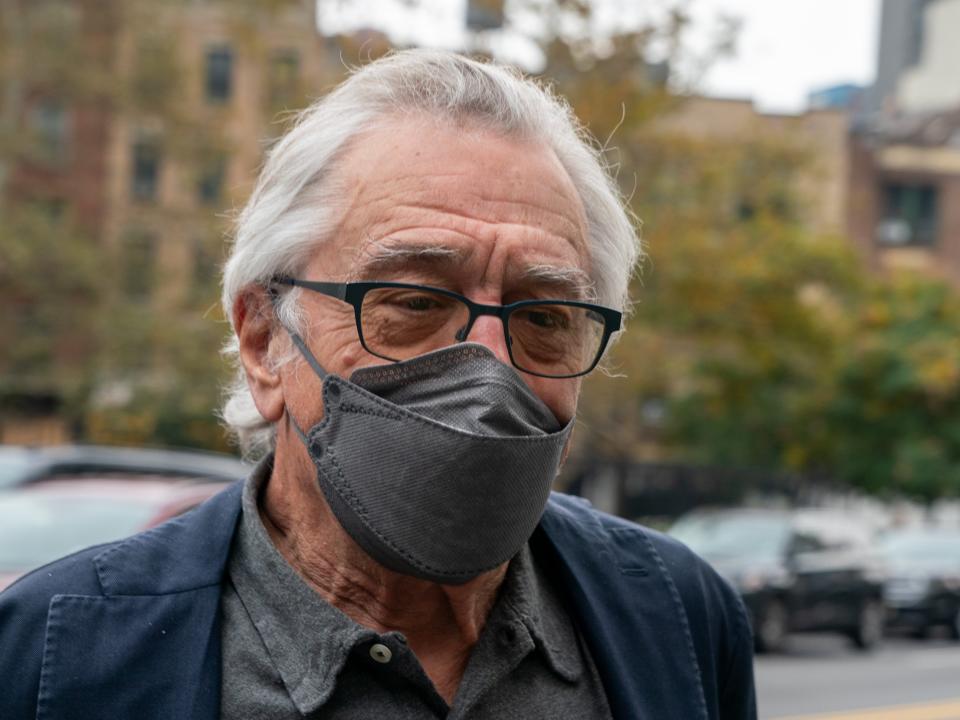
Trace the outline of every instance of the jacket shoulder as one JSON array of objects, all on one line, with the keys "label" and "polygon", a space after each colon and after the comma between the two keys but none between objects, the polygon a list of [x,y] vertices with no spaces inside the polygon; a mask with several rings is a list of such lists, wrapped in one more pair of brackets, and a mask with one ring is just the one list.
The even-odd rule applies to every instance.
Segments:
[{"label": "jacket shoulder", "polygon": [[[65,621],[50,610],[62,601],[77,599],[92,600],[101,607],[100,600],[125,601],[131,598],[152,598],[186,597],[187,591],[219,587],[239,512],[243,482],[237,482],[196,508],[155,527],[124,539],[86,549],[35,570],[0,593],[0,678],[13,678],[0,693],[0,718],[35,717],[49,635],[54,631],[77,630],[76,620]],[[108,644],[131,630],[130,617],[139,618],[136,614],[104,627]],[[95,664],[104,658],[90,656],[86,659]]]},{"label": "jacket shoulder", "polygon": [[35,570],[21,578],[0,594],[0,677],[5,678],[0,709],[0,717],[35,717],[47,626],[48,611],[53,598],[65,595],[102,595],[94,559],[97,555],[116,543],[85,549]]},{"label": "jacket shoulder", "polygon": [[550,500],[550,510],[565,517],[569,524],[581,531],[588,541],[592,535],[597,541],[610,545],[620,568],[633,562],[640,563],[654,561],[662,571],[668,575],[684,600],[698,604],[716,605],[734,610],[741,609],[742,605],[738,595],[713,569],[709,564],[681,542],[659,531],[595,509],[587,500],[554,492]]},{"label": "jacket shoulder", "polygon": [[717,709],[722,718],[750,718],[756,716],[753,674],[753,641],[748,619],[740,596],[708,563],[679,541],[655,530],[597,510],[584,499],[553,493],[549,508],[554,526],[564,528],[569,535],[565,542],[573,542],[576,535],[593,549],[608,556],[613,561],[617,574],[648,573],[656,570],[665,579],[668,590],[681,610],[688,628],[700,674],[707,705]]},{"label": "jacket shoulder", "polygon": [[691,634],[701,667],[708,704],[713,699],[717,706],[724,709],[723,717],[756,717],[753,669],[753,637],[746,611],[740,596],[708,563],[679,541],[647,527],[645,532],[678,590],[690,626]]}]

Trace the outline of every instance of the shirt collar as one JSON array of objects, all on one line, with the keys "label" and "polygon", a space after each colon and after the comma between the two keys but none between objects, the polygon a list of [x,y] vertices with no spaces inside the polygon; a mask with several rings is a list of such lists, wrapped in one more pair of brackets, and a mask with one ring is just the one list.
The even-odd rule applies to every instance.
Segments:
[{"label": "shirt collar", "polygon": [[551,670],[568,682],[576,682],[582,675],[584,668],[578,648],[579,639],[569,614],[543,570],[535,564],[529,546],[525,545],[511,563],[504,580],[499,601],[504,611],[522,625],[534,641],[537,650],[542,654]]}]

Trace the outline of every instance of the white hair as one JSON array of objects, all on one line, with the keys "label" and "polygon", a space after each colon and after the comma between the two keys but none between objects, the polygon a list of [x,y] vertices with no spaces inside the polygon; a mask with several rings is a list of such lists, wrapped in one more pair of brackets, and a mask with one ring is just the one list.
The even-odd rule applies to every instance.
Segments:
[{"label": "white hair", "polygon": [[[315,252],[318,244],[327,240],[342,213],[334,169],[351,139],[398,115],[423,114],[442,122],[470,123],[495,133],[544,143],[553,150],[573,182],[585,210],[594,294],[600,303],[623,310],[628,305],[628,283],[641,251],[636,232],[613,179],[606,171],[600,150],[576,120],[568,104],[546,87],[520,75],[516,70],[442,51],[408,50],[388,55],[357,70],[338,87],[300,114],[294,128],[270,150],[254,191],[237,219],[232,250],[224,268],[222,302],[226,316],[231,319],[235,300],[246,287],[265,284],[278,275],[297,276]],[[252,455],[272,448],[275,428],[257,412],[238,354],[238,341],[235,328],[223,352],[236,364],[236,378],[228,389],[221,416],[237,437],[244,452]],[[277,308],[281,322],[291,328],[300,329],[295,290],[284,295]]]}]

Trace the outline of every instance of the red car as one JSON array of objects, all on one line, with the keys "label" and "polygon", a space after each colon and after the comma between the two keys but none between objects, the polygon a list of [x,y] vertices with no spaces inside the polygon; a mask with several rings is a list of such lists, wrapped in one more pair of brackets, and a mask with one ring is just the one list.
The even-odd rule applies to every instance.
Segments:
[{"label": "red car", "polygon": [[85,476],[37,482],[0,494],[0,591],[22,575],[53,560],[86,547],[119,539],[149,528],[190,510],[226,487],[230,483],[166,477],[128,479],[121,477],[94,479]]}]

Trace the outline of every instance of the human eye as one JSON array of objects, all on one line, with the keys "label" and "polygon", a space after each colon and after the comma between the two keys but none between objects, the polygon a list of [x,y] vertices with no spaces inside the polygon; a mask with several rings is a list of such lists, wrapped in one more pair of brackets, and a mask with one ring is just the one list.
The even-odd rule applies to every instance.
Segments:
[{"label": "human eye", "polygon": [[368,312],[376,312],[399,318],[421,319],[438,317],[450,312],[456,301],[445,295],[429,288],[407,287],[387,287],[373,290],[364,298],[364,310]]},{"label": "human eye", "polygon": [[453,298],[429,288],[388,286],[373,289],[365,296],[361,311],[361,322],[364,337],[368,345],[387,356],[395,358],[408,357],[453,342],[457,328],[466,323],[467,307]]},{"label": "human eye", "polygon": [[419,312],[425,312],[440,308],[442,303],[438,300],[436,296],[431,294],[407,294],[396,299],[395,303],[410,311]]},{"label": "human eye", "polygon": [[562,306],[535,306],[521,312],[521,316],[525,322],[539,329],[547,331],[552,330],[567,330],[570,326],[570,319],[568,313],[564,312]]}]

